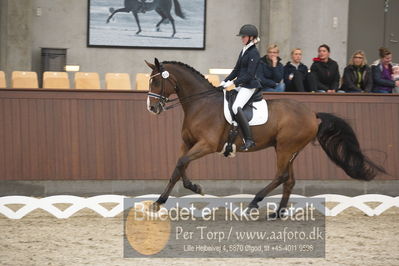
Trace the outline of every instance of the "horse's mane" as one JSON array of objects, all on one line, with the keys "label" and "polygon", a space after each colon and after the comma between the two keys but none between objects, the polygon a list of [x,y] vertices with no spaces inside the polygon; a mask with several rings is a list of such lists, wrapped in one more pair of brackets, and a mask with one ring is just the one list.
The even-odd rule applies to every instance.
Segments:
[{"label": "horse's mane", "polygon": [[212,83],[210,83],[208,79],[206,79],[204,75],[197,70],[195,69],[191,66],[181,62],[175,61],[163,61],[162,64],[172,64],[181,66],[186,68],[203,79],[203,80],[207,81],[210,86],[213,87],[214,87]]}]

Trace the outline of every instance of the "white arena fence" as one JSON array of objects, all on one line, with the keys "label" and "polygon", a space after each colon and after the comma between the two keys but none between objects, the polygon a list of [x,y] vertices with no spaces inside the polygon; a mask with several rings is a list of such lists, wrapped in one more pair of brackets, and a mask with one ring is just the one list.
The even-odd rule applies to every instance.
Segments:
[{"label": "white arena fence", "polygon": [[[129,197],[118,195],[101,195],[88,198],[68,195],[60,195],[41,198],[21,196],[10,196],[0,197],[0,213],[6,217],[12,219],[20,219],[36,209],[41,209],[60,219],[64,219],[70,217],[79,211],[86,208],[91,209],[103,217],[114,217],[124,211],[124,199]],[[369,216],[376,216],[381,214],[385,211],[392,207],[399,207],[399,197],[393,197],[377,194],[369,194],[352,197],[334,194],[324,194],[311,197],[306,197],[299,195],[291,195],[291,198],[324,198],[326,203],[334,203],[338,204],[330,209],[324,206],[316,206],[316,209],[327,216],[336,216],[348,208],[353,207],[360,210]],[[202,203],[204,199],[219,198],[243,198],[251,200],[255,195],[243,194],[237,194],[225,197],[219,197],[211,195],[199,196],[201,195],[190,195],[179,198],[186,198],[201,199]],[[152,198],[156,199],[159,195],[151,194],[139,196],[133,198],[143,198],[145,199]],[[18,204],[23,206],[16,211],[14,211],[6,205]],[[58,208],[53,204],[70,204],[70,206],[63,210]],[[116,205],[109,210],[100,204],[112,203]],[[379,203],[377,207],[373,208],[365,204],[370,202]],[[269,198],[281,198],[281,195],[267,197],[263,200],[265,201]],[[183,207],[190,207],[188,206],[180,206]]]}]

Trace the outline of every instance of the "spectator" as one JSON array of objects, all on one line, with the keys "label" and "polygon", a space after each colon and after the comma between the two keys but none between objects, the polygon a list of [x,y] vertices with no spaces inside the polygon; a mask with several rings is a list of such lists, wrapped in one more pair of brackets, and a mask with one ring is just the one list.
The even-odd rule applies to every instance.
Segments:
[{"label": "spectator", "polygon": [[380,59],[372,66],[373,80],[374,85],[372,91],[376,93],[392,93],[392,89],[399,86],[399,81],[394,81],[392,77],[393,72],[392,69],[392,53],[387,49],[382,46],[379,50]]},{"label": "spectator", "polygon": [[371,69],[367,64],[367,60],[364,52],[360,50],[354,53],[351,58],[349,64],[345,67],[343,77],[343,82],[341,90],[351,93],[366,92],[371,92],[373,84]]},{"label": "spectator", "polygon": [[[396,82],[397,81],[399,81],[399,65],[394,65],[392,69],[393,69],[392,79]],[[399,93],[399,87],[397,83],[396,86],[393,90],[393,93]]]},{"label": "spectator", "polygon": [[283,81],[283,73],[284,69],[279,56],[279,50],[278,46],[274,44],[269,46],[267,50],[267,54],[260,59],[260,63],[258,67],[256,75],[261,84],[263,91],[270,92],[284,92],[285,88]]},{"label": "spectator", "polygon": [[337,62],[330,58],[330,47],[325,44],[319,46],[318,51],[318,57],[313,59],[313,63],[311,67],[311,74],[313,82],[312,81],[314,88],[311,89],[320,92],[324,92],[335,93],[338,89],[340,76]]},{"label": "spectator", "polygon": [[302,58],[302,49],[296,48],[291,51],[291,61],[287,62],[287,63],[284,67],[284,82],[286,91],[293,92],[301,92],[310,91],[309,87],[310,85],[308,71],[308,67],[301,62]]}]

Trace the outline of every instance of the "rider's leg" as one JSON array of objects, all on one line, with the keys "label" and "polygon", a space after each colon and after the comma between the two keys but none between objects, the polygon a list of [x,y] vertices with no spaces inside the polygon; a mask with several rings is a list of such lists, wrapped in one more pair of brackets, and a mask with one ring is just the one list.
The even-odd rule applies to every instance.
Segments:
[{"label": "rider's leg", "polygon": [[233,105],[232,109],[235,115],[235,119],[236,121],[239,125],[241,129],[244,136],[245,143],[244,144],[240,149],[245,151],[249,149],[254,146],[255,146],[255,142],[253,141],[251,132],[248,121],[242,109],[254,93],[256,89],[238,88],[239,91],[235,101]]}]

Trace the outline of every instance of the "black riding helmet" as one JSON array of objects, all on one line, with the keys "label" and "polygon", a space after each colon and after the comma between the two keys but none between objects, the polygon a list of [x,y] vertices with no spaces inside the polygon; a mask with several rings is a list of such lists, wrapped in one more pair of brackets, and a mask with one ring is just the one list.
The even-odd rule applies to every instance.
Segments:
[{"label": "black riding helmet", "polygon": [[237,36],[254,36],[252,37],[257,38],[258,36],[258,32],[257,27],[251,24],[247,24],[242,26]]}]

